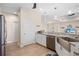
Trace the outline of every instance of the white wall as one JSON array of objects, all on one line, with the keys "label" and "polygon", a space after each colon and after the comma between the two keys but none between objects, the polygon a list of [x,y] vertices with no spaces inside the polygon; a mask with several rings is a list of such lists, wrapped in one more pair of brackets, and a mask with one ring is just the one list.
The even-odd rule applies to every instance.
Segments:
[{"label": "white wall", "polygon": [[[20,40],[21,44],[21,48],[22,47],[25,45],[26,45],[30,44],[35,43],[35,34],[37,31],[42,29],[41,26],[41,17],[40,13],[35,10],[31,10],[33,9],[29,10],[25,8],[22,8],[21,11],[20,15],[21,17],[20,18],[21,22],[20,20],[21,24],[21,42]],[[40,27],[36,27],[39,25],[40,25]]]},{"label": "white wall", "polygon": [[12,14],[4,13],[0,13],[5,16],[6,24],[7,30],[6,28],[7,32],[7,37],[6,42],[9,43],[16,42],[18,39],[18,28],[19,30],[18,25],[18,23],[19,19],[18,21],[18,16]]},{"label": "white wall", "polygon": [[[50,31],[54,30],[54,32],[61,32],[65,33],[65,29],[66,29],[68,25],[72,25],[77,31],[76,34],[79,34],[79,20],[74,21],[76,20],[72,21],[74,20],[70,21],[64,22],[52,22],[49,27],[51,28],[47,31],[51,30]],[[52,28],[50,27],[54,27],[54,29]]]},{"label": "white wall", "polygon": [[[69,25],[71,25],[75,28],[76,28],[77,32],[78,35],[79,33],[79,28],[77,28],[75,27],[79,27],[79,17],[78,16],[76,17],[71,17],[71,19],[66,16],[58,18],[59,19],[55,19],[52,17],[49,16],[51,15],[42,15],[42,21],[43,27],[46,31],[53,32],[51,31],[58,32],[65,32],[66,27]],[[62,20],[67,20],[65,21],[58,21],[61,19]]]}]

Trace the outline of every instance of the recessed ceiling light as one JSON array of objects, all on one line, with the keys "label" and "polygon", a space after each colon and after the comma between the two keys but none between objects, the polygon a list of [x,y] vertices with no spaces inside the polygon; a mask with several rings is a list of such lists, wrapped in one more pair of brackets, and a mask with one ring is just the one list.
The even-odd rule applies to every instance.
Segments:
[{"label": "recessed ceiling light", "polygon": [[43,9],[41,8],[38,10],[43,11]]},{"label": "recessed ceiling light", "polygon": [[54,19],[58,19],[58,17],[56,16],[54,16]]},{"label": "recessed ceiling light", "polygon": [[56,10],[58,8],[55,7],[54,9]]},{"label": "recessed ceiling light", "polygon": [[68,14],[72,14],[72,12],[73,11],[69,10]]},{"label": "recessed ceiling light", "polygon": [[17,12],[12,12],[15,14],[17,14]]}]

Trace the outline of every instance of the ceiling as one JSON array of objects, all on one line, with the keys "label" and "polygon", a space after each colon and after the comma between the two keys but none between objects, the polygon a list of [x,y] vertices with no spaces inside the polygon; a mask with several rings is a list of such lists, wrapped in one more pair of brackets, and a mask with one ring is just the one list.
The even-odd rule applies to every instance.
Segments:
[{"label": "ceiling", "polygon": [[74,4],[72,3],[54,3],[52,4],[38,4],[38,8],[40,8],[42,13],[49,15],[51,15],[60,16],[65,15],[69,13],[69,11],[74,12],[79,12],[79,4],[75,3]]},{"label": "ceiling", "polygon": [[0,11],[9,13],[13,13],[18,12],[19,9],[23,7],[28,8],[30,8],[31,10],[33,3],[0,3]]},{"label": "ceiling", "polygon": [[[36,9],[42,13],[44,15],[48,15],[52,16],[50,15],[55,16],[60,16],[67,15],[70,11],[71,13],[75,12],[79,12],[79,3],[37,3],[37,8]],[[20,8],[25,7],[23,8],[32,9],[33,5],[33,3],[0,3],[0,11],[11,13],[14,13],[18,11],[19,9]]]}]

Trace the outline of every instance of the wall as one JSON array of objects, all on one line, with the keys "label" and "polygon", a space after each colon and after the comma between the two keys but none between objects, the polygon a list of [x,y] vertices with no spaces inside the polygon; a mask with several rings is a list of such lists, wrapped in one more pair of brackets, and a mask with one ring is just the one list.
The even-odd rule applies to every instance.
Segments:
[{"label": "wall", "polygon": [[75,21],[69,22],[67,23],[71,25],[77,30],[77,34],[79,34],[79,20]]},{"label": "wall", "polygon": [[[78,16],[76,17],[71,17],[71,19],[66,16],[65,17],[64,15],[64,19],[62,19],[63,17],[62,17],[58,19],[54,19],[54,17],[50,17],[50,15],[42,15],[42,21],[43,27],[45,30],[46,31],[51,32],[55,31],[53,32],[65,32],[65,28],[66,29],[68,25],[72,25],[75,29],[76,27],[77,33],[78,35],[79,33],[79,19],[78,21],[79,17]],[[61,22],[63,21],[59,21],[57,20],[61,20],[59,19],[65,20],[68,20],[66,21]],[[52,16],[52,15],[51,14],[51,16]]]},{"label": "wall", "polygon": [[[30,44],[35,43],[35,34],[37,31],[42,29],[41,20],[41,15],[40,14],[37,10],[33,9],[35,10],[31,9],[29,10],[25,8],[22,8],[21,11],[20,15],[21,17],[20,18],[21,22],[20,20],[21,28],[21,40],[20,38],[21,42],[20,40],[21,46],[22,48],[25,44],[26,45]],[[38,27],[39,26],[41,27]]]},{"label": "wall", "polygon": [[6,42],[9,43],[16,42],[18,38],[18,16],[12,14],[4,13],[0,13],[3,14],[5,16],[6,24],[7,29],[6,27],[7,33],[7,37]]},{"label": "wall", "polygon": [[69,21],[67,22],[61,22],[57,25],[59,25],[58,28],[59,28],[58,31],[61,32],[65,32],[65,28],[66,29],[68,25],[72,25],[72,27],[74,27],[77,31],[77,35],[79,32],[79,28],[76,27],[79,27],[79,21]]},{"label": "wall", "polygon": [[76,34],[79,34],[79,20],[75,20],[77,21],[73,21],[61,22],[52,22],[52,25],[51,23],[49,27],[51,27],[51,26],[55,28],[53,29],[54,28],[49,29],[52,31],[53,30],[55,32],[61,32],[65,33],[65,29],[66,29],[68,25],[72,25],[77,31]]}]

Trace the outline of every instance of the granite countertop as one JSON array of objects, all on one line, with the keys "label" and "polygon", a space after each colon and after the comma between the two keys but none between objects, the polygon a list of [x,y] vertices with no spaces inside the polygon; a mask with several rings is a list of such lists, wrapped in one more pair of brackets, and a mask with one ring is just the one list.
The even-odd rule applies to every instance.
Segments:
[{"label": "granite countertop", "polygon": [[60,37],[67,37],[75,39],[79,39],[79,35],[66,33],[56,32],[42,32],[44,33],[40,33],[38,34],[48,35]]}]

